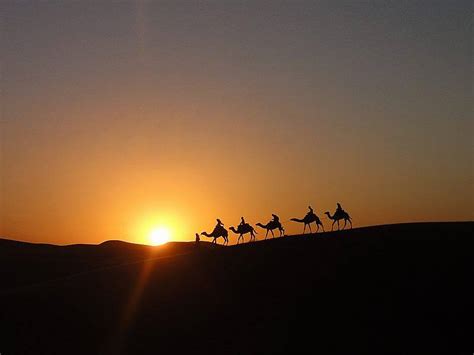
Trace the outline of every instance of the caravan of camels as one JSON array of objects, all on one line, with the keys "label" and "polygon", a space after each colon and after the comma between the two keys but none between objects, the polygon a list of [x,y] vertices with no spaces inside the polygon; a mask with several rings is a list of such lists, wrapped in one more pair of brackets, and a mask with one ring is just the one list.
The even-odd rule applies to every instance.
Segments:
[{"label": "caravan of camels", "polygon": [[[241,217],[241,221],[237,228],[232,226],[228,228],[236,234],[239,235],[237,243],[244,242],[244,234],[250,234],[250,238],[249,241],[255,241],[257,232],[256,232],[255,228],[245,221],[244,217]],[[315,222],[317,228],[315,232],[316,234],[321,226],[324,233],[324,227],[319,217],[314,212],[311,206],[307,206],[309,210],[303,219],[295,218],[291,218],[290,221],[304,223],[303,235],[305,233],[307,225],[311,234],[312,232],[311,223]],[[334,224],[337,223],[338,231],[340,228],[339,220],[344,220],[344,225],[341,229],[345,229],[348,221],[352,229],[352,220],[348,213],[342,209],[341,205],[338,202],[336,210],[332,216],[328,211],[325,213],[329,219],[333,220],[331,231],[334,229]],[[203,232],[200,234],[213,239],[211,243],[217,243],[217,239],[222,237],[224,240],[223,244],[228,245],[228,231],[224,226],[220,219],[217,219],[217,223],[214,229],[211,233]],[[267,224],[257,223],[255,224],[266,231],[265,238],[266,240],[269,232],[275,237],[274,230],[278,229],[280,237],[285,235],[285,231],[277,215],[272,214],[272,219]],[[199,241],[199,234],[196,233],[196,241]]]}]

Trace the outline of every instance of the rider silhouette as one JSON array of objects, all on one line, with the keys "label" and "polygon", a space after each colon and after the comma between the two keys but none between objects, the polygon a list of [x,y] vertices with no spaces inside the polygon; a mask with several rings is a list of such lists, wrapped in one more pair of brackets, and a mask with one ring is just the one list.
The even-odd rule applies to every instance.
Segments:
[{"label": "rider silhouette", "polygon": [[341,207],[340,203],[337,203],[337,207],[335,213],[335,215],[337,215],[341,213],[342,211],[343,213],[342,205]]},{"label": "rider silhouette", "polygon": [[308,215],[312,215],[313,214],[313,210],[311,206],[308,206],[309,210],[307,214]]},{"label": "rider silhouette", "polygon": [[275,222],[279,222],[279,217],[277,215],[273,214],[272,215],[274,223]]},{"label": "rider silhouette", "polygon": [[241,220],[240,225],[243,226],[246,224],[245,219],[244,221],[244,217],[241,217]]},{"label": "rider silhouette", "polygon": [[224,225],[219,218],[215,219],[217,220],[217,223],[216,227],[222,226],[223,228],[224,226]]}]

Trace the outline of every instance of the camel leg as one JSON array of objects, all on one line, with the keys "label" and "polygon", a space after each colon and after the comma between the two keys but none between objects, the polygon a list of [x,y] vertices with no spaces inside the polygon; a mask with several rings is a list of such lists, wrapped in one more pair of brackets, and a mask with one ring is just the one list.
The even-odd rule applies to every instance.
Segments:
[{"label": "camel leg", "polygon": [[332,224],[331,232],[332,230],[333,232],[334,223],[335,225],[336,221],[335,219]]},{"label": "camel leg", "polygon": [[317,227],[316,234],[319,230],[319,224],[317,222]]},{"label": "camel leg", "polygon": [[347,221],[349,221],[351,229],[352,229],[352,223],[350,219]]},{"label": "camel leg", "polygon": [[306,226],[306,222],[304,225],[304,229],[303,234],[305,233]]},{"label": "camel leg", "polygon": [[324,225],[322,223],[321,225],[323,232],[325,232]]},{"label": "camel leg", "polygon": [[339,220],[337,220],[338,232],[340,229],[340,225]]},{"label": "camel leg", "polygon": [[270,230],[272,235],[272,238],[276,237],[274,235],[274,234],[273,230]]},{"label": "camel leg", "polygon": [[309,223],[308,226],[309,226],[310,234],[312,234],[311,223]]},{"label": "camel leg", "polygon": [[265,237],[265,241],[267,238],[267,234],[268,236],[269,229],[267,229]]},{"label": "camel leg", "polygon": [[344,221],[345,221],[344,225],[342,229],[344,230],[346,226],[347,222],[346,218]]}]

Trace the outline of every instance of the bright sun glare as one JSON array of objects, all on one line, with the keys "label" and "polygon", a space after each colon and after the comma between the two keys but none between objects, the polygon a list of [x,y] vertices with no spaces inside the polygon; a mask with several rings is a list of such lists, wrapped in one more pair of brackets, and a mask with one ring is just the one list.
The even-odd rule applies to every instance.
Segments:
[{"label": "bright sun glare", "polygon": [[171,234],[169,229],[164,227],[160,227],[160,228],[155,229],[150,232],[150,240],[151,244],[155,246],[160,245],[167,243],[170,239]]}]

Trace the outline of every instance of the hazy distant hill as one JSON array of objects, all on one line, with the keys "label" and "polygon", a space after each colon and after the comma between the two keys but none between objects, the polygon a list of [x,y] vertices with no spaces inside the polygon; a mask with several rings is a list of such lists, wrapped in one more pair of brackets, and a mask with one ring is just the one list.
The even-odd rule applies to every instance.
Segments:
[{"label": "hazy distant hill", "polygon": [[472,294],[474,222],[458,223],[422,223],[379,226],[307,236],[292,236],[225,248],[203,243],[199,249],[192,243],[173,243],[157,248],[114,241],[93,245],[56,246],[0,240],[0,354],[95,354],[208,353],[217,354],[308,353],[373,354],[396,353],[457,353],[461,348],[469,354],[473,349]]},{"label": "hazy distant hill", "polygon": [[[98,245],[86,244],[81,244],[62,246],[22,242],[0,238],[0,278],[2,282],[1,286],[3,290],[10,290],[15,286],[31,286],[35,283],[50,282],[65,277],[74,277],[81,273],[94,272],[102,268],[108,268],[144,260],[150,258],[167,257],[184,253],[195,252],[194,242],[171,242],[159,247],[136,244],[115,240],[107,241]],[[217,247],[207,242],[201,242],[201,249]],[[13,273],[11,267],[15,266]]]}]

